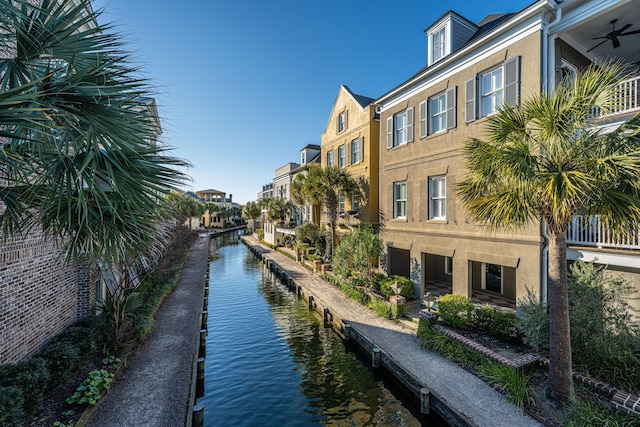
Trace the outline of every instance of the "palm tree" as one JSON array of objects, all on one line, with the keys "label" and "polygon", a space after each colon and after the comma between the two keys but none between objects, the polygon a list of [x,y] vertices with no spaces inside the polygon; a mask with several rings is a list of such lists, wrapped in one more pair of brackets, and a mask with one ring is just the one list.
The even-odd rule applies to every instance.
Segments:
[{"label": "palm tree", "polygon": [[472,139],[465,143],[463,150],[468,168],[468,177],[459,184],[458,195],[474,219],[488,224],[490,228],[517,228],[542,220],[549,231],[549,277],[548,307],[550,315],[550,366],[546,394],[552,399],[565,404],[573,398],[572,366],[567,279],[566,232],[574,215],[601,215],[610,227],[620,232],[636,232],[640,218],[640,114],[632,117],[616,130],[608,133],[590,123],[594,105],[606,112],[612,100],[614,87],[624,78],[624,69],[618,62],[589,66],[572,81],[563,82],[549,95],[541,94],[533,97],[515,108],[505,107],[488,119],[486,140]]},{"label": "palm tree", "polygon": [[293,207],[292,202],[288,200],[283,198],[278,197],[267,199],[265,199],[269,201],[267,205],[267,219],[272,222],[284,222],[287,216],[289,216]]},{"label": "palm tree", "polygon": [[157,130],[155,118],[145,104],[150,98],[151,90],[126,52],[118,35],[110,33],[110,27],[96,23],[100,13],[93,11],[90,0],[81,0],[72,3],[49,0],[17,0],[0,2],[0,136],[3,142],[0,152],[0,200],[4,208],[0,220],[4,238],[37,226],[48,235],[62,238],[67,259],[73,261],[84,257],[111,259],[144,250],[159,218],[158,197],[183,183],[185,176],[175,168],[188,165],[184,161],[167,156],[164,149],[155,145]]},{"label": "palm tree", "polygon": [[327,255],[331,257],[335,246],[339,199],[341,193],[349,195],[355,195],[359,198],[363,199],[363,194],[356,180],[345,170],[335,167],[329,167],[323,168],[319,165],[314,163],[304,166],[303,169],[306,173],[299,173],[296,177],[292,186],[292,193],[294,200],[308,202],[314,205],[319,205],[322,203],[327,211],[329,224],[331,232],[331,253]]}]

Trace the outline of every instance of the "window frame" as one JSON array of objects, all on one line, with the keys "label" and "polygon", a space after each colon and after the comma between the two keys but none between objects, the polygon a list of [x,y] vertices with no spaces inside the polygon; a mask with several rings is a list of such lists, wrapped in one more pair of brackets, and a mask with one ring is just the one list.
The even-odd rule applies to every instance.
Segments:
[{"label": "window frame", "polygon": [[360,203],[358,195],[354,192],[352,195],[351,206],[351,210],[355,212],[359,211],[360,205]]},{"label": "window frame", "polygon": [[452,276],[453,274],[453,257],[447,256],[445,256],[444,271],[445,274],[448,275]]},{"label": "window frame", "polygon": [[[515,56],[494,67],[488,69],[465,81],[465,123],[470,123],[478,119],[483,118],[495,113],[498,107],[509,106],[514,107],[518,105],[520,101],[521,83],[521,56]],[[502,76],[502,87],[499,89],[492,86],[490,92],[483,86],[483,77],[492,74],[498,70],[501,70]],[[491,111],[486,111],[482,100],[492,98],[491,107]],[[502,99],[501,103],[495,101],[497,92],[501,94]]]},{"label": "window frame", "polygon": [[[431,33],[431,41],[430,45],[431,51],[431,64],[435,63],[444,58],[447,54],[447,26],[446,24]],[[436,50],[436,43],[438,43],[438,50]],[[439,54],[435,55],[437,51]]]},{"label": "window frame", "polygon": [[[393,182],[393,219],[407,219],[407,181]],[[404,190],[404,198],[400,198],[398,193],[401,188],[405,189]],[[403,210],[402,214],[401,216],[399,210]],[[401,205],[403,209],[399,209]]]},{"label": "window frame", "polygon": [[343,169],[346,165],[346,152],[345,145],[342,145],[338,147],[338,167]]},{"label": "window frame", "polygon": [[498,264],[488,263],[483,262],[481,265],[482,276],[481,277],[481,289],[489,291],[498,293],[498,291],[494,289],[489,289],[487,286],[487,275],[489,266],[495,266],[500,267],[500,289],[499,293],[502,294],[504,293],[504,266]]},{"label": "window frame", "polygon": [[[413,106],[398,112],[387,118],[387,149],[413,142],[414,135],[414,108]],[[401,116],[405,118],[403,127],[398,128]],[[404,135],[403,141],[399,143],[399,135]]]},{"label": "window frame", "polygon": [[334,152],[333,150],[329,150],[326,155],[326,160],[328,168],[329,167],[333,167],[334,165]]},{"label": "window frame", "polygon": [[[446,193],[446,175],[435,176],[429,177],[428,200],[429,201],[428,208],[428,220],[442,221],[446,220],[446,204],[447,200]],[[435,216],[436,211],[441,213],[444,215]],[[444,194],[438,193],[441,188]],[[443,185],[439,185],[442,181]],[[436,205],[438,205],[438,209],[436,209]]]},{"label": "window frame", "polygon": [[344,192],[340,191],[338,195],[338,212],[340,213],[344,213],[345,211],[345,196]]},{"label": "window frame", "polygon": [[345,131],[347,127],[347,114],[346,110],[338,114],[337,121],[337,133],[340,133]]},{"label": "window frame", "polygon": [[[479,99],[478,103],[479,109],[479,116],[482,118],[496,113],[504,104],[505,74],[503,65],[502,65],[479,75],[478,80],[478,89]],[[498,80],[494,78],[494,73],[500,71],[499,86],[493,82]],[[485,88],[485,76],[489,76],[488,80],[490,84],[488,88]],[[489,100],[490,104],[489,109],[485,111],[485,100]],[[499,102],[497,99],[499,95]]]},{"label": "window frame", "polygon": [[351,141],[351,164],[355,164],[360,163],[361,159],[360,158],[360,138],[356,138]]},{"label": "window frame", "polygon": [[[447,96],[446,91],[437,95],[431,97],[427,99],[428,123],[427,122],[428,129],[428,134],[431,135],[442,132],[447,130]],[[440,122],[440,128],[436,130],[436,117]],[[434,107],[434,100],[438,105],[438,111]]]}]

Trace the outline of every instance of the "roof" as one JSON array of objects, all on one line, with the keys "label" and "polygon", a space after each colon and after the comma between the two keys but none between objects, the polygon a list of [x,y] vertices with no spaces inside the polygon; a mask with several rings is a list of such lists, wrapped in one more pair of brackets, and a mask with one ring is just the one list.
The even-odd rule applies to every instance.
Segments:
[{"label": "roof", "polygon": [[319,145],[315,144],[307,144],[301,151],[305,150],[306,149],[320,150],[322,148]]},{"label": "roof", "polygon": [[345,85],[342,85],[360,105],[363,109],[364,108],[373,103],[374,103],[375,99],[360,95],[356,94],[352,91],[351,91],[349,87]]},{"label": "roof", "polygon": [[213,189],[209,189],[205,190],[201,190],[195,192],[197,193],[213,193],[226,194],[226,192]]}]

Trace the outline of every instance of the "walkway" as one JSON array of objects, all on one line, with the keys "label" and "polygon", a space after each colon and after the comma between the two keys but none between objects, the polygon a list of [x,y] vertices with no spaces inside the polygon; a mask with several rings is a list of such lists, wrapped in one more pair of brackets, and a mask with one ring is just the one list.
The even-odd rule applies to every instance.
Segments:
[{"label": "walkway", "polygon": [[541,426],[538,422],[522,413],[503,396],[477,377],[454,363],[434,353],[426,351],[421,348],[414,329],[408,329],[393,321],[382,318],[353,300],[346,298],[342,292],[288,257],[259,244],[253,236],[242,237],[248,245],[253,246],[267,259],[272,261],[288,272],[296,284],[308,289],[310,293],[321,300],[338,317],[349,323],[351,327],[366,336],[416,379],[442,402],[473,426],[486,427]]},{"label": "walkway", "polygon": [[120,370],[113,387],[99,403],[93,413],[87,425],[94,427],[114,426],[125,427],[133,426],[166,427],[184,426],[191,409],[190,402],[191,381],[193,369],[193,364],[200,327],[199,320],[203,303],[203,296],[209,249],[208,238],[200,237],[194,244],[184,265],[177,288],[166,300],[157,314],[153,331],[127,364],[126,368]]}]

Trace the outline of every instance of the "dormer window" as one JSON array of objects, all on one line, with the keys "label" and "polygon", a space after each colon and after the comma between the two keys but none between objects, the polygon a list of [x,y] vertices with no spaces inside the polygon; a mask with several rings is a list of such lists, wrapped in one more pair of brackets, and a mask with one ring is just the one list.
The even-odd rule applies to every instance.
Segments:
[{"label": "dormer window", "polygon": [[453,12],[447,12],[431,26],[424,31],[428,38],[428,66],[434,65],[462,47],[473,35],[478,30],[477,26],[469,21]]},{"label": "dormer window", "polygon": [[438,61],[446,55],[446,30],[447,26],[445,25],[437,31],[431,35],[431,42],[432,64]]},{"label": "dormer window", "polygon": [[306,151],[302,151],[301,154],[301,164],[304,165],[306,164]]}]

